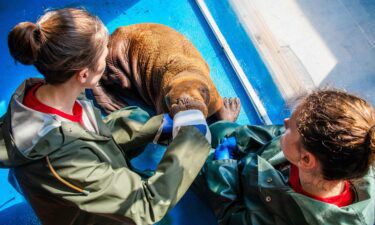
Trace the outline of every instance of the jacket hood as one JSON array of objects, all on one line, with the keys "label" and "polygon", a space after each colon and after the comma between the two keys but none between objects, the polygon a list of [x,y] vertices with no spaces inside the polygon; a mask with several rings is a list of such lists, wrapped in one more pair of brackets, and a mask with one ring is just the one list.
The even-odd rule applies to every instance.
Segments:
[{"label": "jacket hood", "polygon": [[[96,140],[107,140],[111,136],[109,130],[100,135],[92,132],[88,132],[78,124],[70,121],[57,115],[49,114],[36,111],[27,107],[22,104],[24,96],[26,90],[34,84],[44,80],[32,78],[27,80],[21,84],[13,95],[9,104],[8,109],[1,122],[0,141],[0,167],[15,167],[22,165],[31,161],[40,159],[55,151],[64,145],[77,139]],[[98,121],[96,117],[100,117],[100,113],[94,111],[90,101],[81,99],[79,101],[88,117],[92,121]],[[99,127],[95,127],[98,134]]]}]

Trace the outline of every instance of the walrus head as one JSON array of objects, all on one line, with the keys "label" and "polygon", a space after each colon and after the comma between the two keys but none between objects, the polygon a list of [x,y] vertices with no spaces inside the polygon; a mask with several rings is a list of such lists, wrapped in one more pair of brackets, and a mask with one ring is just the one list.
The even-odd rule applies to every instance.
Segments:
[{"label": "walrus head", "polygon": [[171,116],[173,116],[178,112],[190,109],[197,109],[201,111],[207,118],[208,114],[208,106],[210,102],[210,96],[209,87],[202,80],[196,79],[178,79],[170,82],[166,89],[164,100],[165,103]]}]

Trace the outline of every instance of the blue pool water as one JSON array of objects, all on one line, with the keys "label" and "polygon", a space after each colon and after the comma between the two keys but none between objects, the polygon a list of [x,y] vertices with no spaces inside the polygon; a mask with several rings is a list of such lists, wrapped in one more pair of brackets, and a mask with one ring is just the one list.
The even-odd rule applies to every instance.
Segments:
[{"label": "blue pool water", "polygon": [[[64,7],[84,7],[101,18],[111,33],[119,26],[145,22],[160,23],[167,25],[182,33],[194,43],[210,66],[212,79],[222,96],[229,97],[239,97],[243,106],[237,122],[241,124],[261,124],[262,122],[254,109],[225,54],[194,0],[176,0],[172,1],[158,0],[149,1],[145,0],[88,0],[84,1],[64,0],[14,0],[11,5],[8,1],[0,1],[0,44],[1,48],[0,60],[3,66],[3,71],[0,75],[1,90],[0,95],[0,115],[4,114],[11,95],[17,86],[27,77],[40,76],[32,66],[26,66],[15,64],[9,54],[7,47],[7,34],[13,26],[19,22],[26,21],[35,22],[45,9]],[[284,102],[271,77],[255,48],[239,23],[227,0],[207,0],[206,2],[212,14],[239,62],[266,108],[271,120],[275,123],[280,123],[284,113]],[[29,206],[17,192],[11,187],[7,181],[8,170],[2,169],[0,175],[0,224],[39,224]],[[170,213],[162,220],[159,224],[216,224],[212,213],[205,204],[198,199],[193,192],[189,191],[186,195]],[[132,162],[140,169],[154,169],[163,153],[163,149],[150,145],[144,154]]]}]

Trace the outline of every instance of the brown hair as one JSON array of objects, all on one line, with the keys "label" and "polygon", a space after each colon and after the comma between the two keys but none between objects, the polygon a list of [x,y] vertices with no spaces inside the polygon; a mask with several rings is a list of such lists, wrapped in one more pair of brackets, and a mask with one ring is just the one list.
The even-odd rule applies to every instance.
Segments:
[{"label": "brown hair", "polygon": [[335,89],[326,89],[324,90],[317,90],[306,96],[301,98],[299,103],[296,108],[295,113],[298,132],[301,136],[302,145],[310,152],[316,156],[322,165],[322,172],[325,179],[330,180],[350,179],[359,178],[365,175],[370,167],[373,165],[375,153],[375,112],[373,107],[364,100],[347,92]]},{"label": "brown hair", "polygon": [[108,42],[108,31],[98,17],[93,16],[84,9],[70,8],[48,11],[38,20],[36,24],[29,22],[23,22],[16,25],[11,31],[8,36],[8,45],[11,54],[14,59],[26,65],[34,64],[40,73],[43,74],[47,83],[54,84],[62,83],[68,80],[78,71],[86,67],[94,71],[97,69],[97,63]]}]

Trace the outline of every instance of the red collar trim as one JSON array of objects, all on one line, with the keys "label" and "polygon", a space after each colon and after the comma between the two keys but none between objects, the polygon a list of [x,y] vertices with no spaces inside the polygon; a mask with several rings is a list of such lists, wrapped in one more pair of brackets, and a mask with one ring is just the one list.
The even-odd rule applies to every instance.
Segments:
[{"label": "red collar trim", "polygon": [[76,101],[73,107],[73,115],[65,113],[61,111],[42,103],[36,98],[35,94],[38,88],[42,86],[43,82],[36,84],[29,89],[26,93],[23,102],[24,105],[28,107],[37,111],[49,114],[54,114],[60,116],[69,120],[73,122],[82,122],[82,112],[83,110],[81,105]]}]

